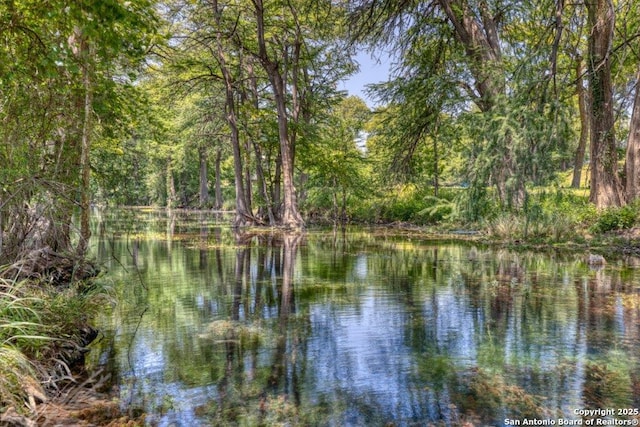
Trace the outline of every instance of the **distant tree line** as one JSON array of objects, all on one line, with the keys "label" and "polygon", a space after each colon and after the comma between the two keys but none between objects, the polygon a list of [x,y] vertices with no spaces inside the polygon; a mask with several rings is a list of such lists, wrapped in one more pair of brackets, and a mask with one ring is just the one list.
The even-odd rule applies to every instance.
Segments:
[{"label": "distant tree line", "polygon": [[[314,218],[338,221],[404,218],[402,206],[393,203],[412,191],[421,202],[420,213],[437,221],[443,206],[456,205],[462,219],[476,220],[485,215],[488,201],[508,212],[525,210],[532,188],[557,184],[561,173],[573,171],[570,186],[589,185],[589,200],[599,209],[633,203],[640,190],[640,60],[640,5],[632,1],[592,0],[568,3],[563,0],[532,2],[449,0],[322,0],[100,1],[47,1],[11,0],[0,5],[1,60],[0,153],[0,259],[9,260],[37,248],[84,253],[89,233],[90,203],[229,209],[234,212],[233,226],[266,225],[298,229]],[[372,112],[363,100],[339,91],[340,83],[358,69],[353,56],[359,48],[380,56],[391,51],[394,67],[387,81],[369,88],[379,105]]]}]

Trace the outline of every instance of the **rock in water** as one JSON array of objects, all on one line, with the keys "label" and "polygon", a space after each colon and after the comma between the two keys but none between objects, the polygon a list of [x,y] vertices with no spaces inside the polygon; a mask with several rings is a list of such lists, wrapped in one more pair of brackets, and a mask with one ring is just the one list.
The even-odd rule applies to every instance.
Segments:
[{"label": "rock in water", "polygon": [[595,254],[589,254],[587,261],[587,264],[591,266],[603,266],[607,263],[606,262],[605,258],[601,255]]}]

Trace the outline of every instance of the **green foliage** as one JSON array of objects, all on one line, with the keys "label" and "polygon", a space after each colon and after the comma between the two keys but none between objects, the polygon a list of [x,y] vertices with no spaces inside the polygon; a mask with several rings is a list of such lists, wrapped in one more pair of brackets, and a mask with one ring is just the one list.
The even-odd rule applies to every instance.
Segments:
[{"label": "green foliage", "polygon": [[[538,189],[530,195],[529,204],[525,212],[529,226],[528,235],[554,241],[562,241],[571,239],[576,237],[580,230],[584,229],[584,225],[590,221],[595,212],[595,207],[588,202],[588,196],[582,191],[567,189],[555,189],[550,191],[543,189]],[[524,237],[528,237],[526,232]]]},{"label": "green foliage", "polygon": [[[448,159],[462,158],[453,183],[465,183],[474,189],[458,207],[467,210],[461,215],[474,221],[483,216],[487,186],[494,186],[501,208],[520,208],[527,186],[547,184],[561,164],[572,157],[568,142],[573,138],[571,124],[572,116],[569,97],[559,96],[557,84],[552,95],[547,65],[554,41],[540,25],[549,9],[542,7],[518,7],[516,12],[505,14],[495,3],[485,2],[475,8],[450,8],[450,2],[425,9],[411,6],[407,3],[384,7],[375,2],[362,0],[352,15],[364,30],[359,35],[364,40],[376,42],[385,41],[398,48],[398,63],[389,82],[374,86],[374,92],[389,105],[380,111],[384,116],[374,136],[380,152],[385,152],[391,170],[405,172],[400,177],[409,182],[439,175],[439,162],[448,163]],[[483,28],[491,40],[481,41],[460,35],[471,29],[464,26]],[[497,51],[484,55],[472,54],[480,47]],[[402,31],[397,31],[401,22],[410,22]]]},{"label": "green foliage", "polygon": [[567,189],[557,189],[550,191],[543,189],[537,189],[532,193],[528,195],[526,204],[522,211],[502,211],[497,209],[495,214],[484,219],[482,225],[488,236],[495,239],[511,241],[525,239],[559,242],[579,238],[579,233],[585,226],[591,222],[595,214],[595,208],[588,201],[587,195],[580,191]]},{"label": "green foliage", "polygon": [[80,282],[65,289],[56,288],[51,285],[40,283],[33,283],[27,280],[17,281],[2,279],[0,283],[0,361],[0,412],[6,410],[8,406],[13,406],[18,412],[23,413],[34,410],[31,406],[34,396],[41,400],[45,394],[39,382],[45,379],[55,382],[58,370],[63,370],[66,375],[67,366],[63,366],[67,349],[83,345],[82,329],[90,317],[103,307],[103,288],[97,287],[89,291],[84,288],[84,284]]},{"label": "green foliage", "polygon": [[[38,2],[30,1],[4,2],[0,5],[0,65],[0,105],[0,160],[3,166],[0,176],[0,231],[18,239],[0,239],[0,243],[10,242],[10,247],[0,249],[3,260],[10,262],[30,251],[49,246],[57,250],[70,250],[71,234],[74,229],[71,225],[74,205],[88,190],[85,184],[81,189],[82,155],[84,146],[95,140],[114,141],[126,135],[134,115],[128,101],[135,97],[132,83],[150,46],[157,43],[155,5],[145,0],[89,2],[70,2],[58,1]],[[38,183],[24,192],[25,182]]]},{"label": "green foliage", "polygon": [[[323,2],[264,2],[265,52],[259,52],[256,30],[257,9],[249,2],[220,2],[216,10],[211,2],[170,2],[158,9],[148,0],[106,1],[99,4],[21,1],[0,5],[6,24],[0,29],[5,41],[0,46],[0,80],[3,86],[0,138],[0,183],[1,228],[6,235],[14,218],[25,218],[24,207],[45,201],[63,213],[49,221],[64,231],[68,227],[78,188],[79,135],[82,128],[83,67],[90,67],[93,98],[92,172],[94,201],[116,204],[151,204],[196,207],[200,182],[221,181],[225,208],[233,208],[237,164],[232,161],[223,70],[228,70],[240,142],[238,160],[253,213],[279,208],[281,155],[276,100],[264,59],[270,59],[286,82],[287,129],[295,146],[298,199],[309,218],[392,222],[486,224],[489,234],[500,238],[571,238],[577,227],[596,221],[591,231],[602,232],[631,226],[633,213],[626,210],[605,212],[598,217],[579,196],[541,194],[539,189],[571,164],[578,128],[574,87],[557,83],[575,75],[574,65],[582,47],[573,32],[564,32],[560,41],[542,26],[553,8],[525,4],[507,13],[491,1],[484,5],[495,19],[501,57],[498,61],[471,56],[439,4],[427,9],[400,4],[381,11],[377,2],[359,0],[356,14],[379,16],[368,24],[372,32],[362,39],[390,42],[396,48],[395,67],[388,81],[369,88],[383,104],[372,114],[361,98],[345,96],[334,88],[356,68],[345,45],[347,8]],[[585,16],[582,7],[573,6],[564,11],[574,27]],[[626,18],[617,22],[622,34],[632,34],[639,22]],[[214,176],[213,157],[222,152],[222,176]],[[632,62],[619,65],[621,80],[631,77]],[[487,24],[472,6],[467,17],[482,26]],[[79,54],[80,39],[89,45],[90,58]],[[393,26],[406,18],[407,31],[393,31]],[[564,42],[576,47],[576,52],[563,53]],[[558,56],[551,77],[548,58]],[[200,177],[199,159],[210,169]],[[43,185],[24,184],[37,175]],[[621,138],[626,133],[622,124],[614,129]],[[619,10],[637,10],[629,2]],[[171,49],[166,49],[165,36],[171,38]],[[146,54],[154,58],[143,67]]]},{"label": "green foliage", "polygon": [[595,233],[605,233],[611,231],[626,229],[631,228],[636,222],[638,218],[638,204],[637,203],[617,208],[608,208],[599,213],[590,230]]},{"label": "green foliage", "polygon": [[365,200],[356,201],[353,210],[354,219],[364,221],[379,223],[410,222],[421,225],[434,224],[451,221],[456,209],[455,199],[459,191],[458,189],[445,189],[440,191],[438,197],[433,196],[433,189],[429,187],[419,187],[414,184],[392,186],[388,191],[382,192]]},{"label": "green foliage", "polygon": [[491,196],[492,191],[486,187],[473,185],[458,192],[455,202],[456,209],[454,211],[453,219],[463,223],[475,223],[485,218],[490,218],[491,214],[499,211],[497,204],[493,200]]},{"label": "green foliage", "polygon": [[370,115],[370,110],[361,98],[351,96],[343,99],[332,108],[314,144],[306,144],[301,147],[303,154],[301,164],[310,176],[306,188],[308,196],[305,206],[307,213],[314,216],[329,216],[335,220],[339,218],[344,221],[353,216],[353,210],[360,200],[370,197],[373,190],[370,180],[370,165],[363,147],[357,145],[362,143],[361,139],[364,126]]},{"label": "green foliage", "polygon": [[383,206],[380,215],[382,220],[387,222],[392,221],[410,221],[414,218],[414,214],[424,209],[423,200],[424,196],[418,188],[414,185],[395,186],[396,193],[392,196],[390,193],[389,198]]},{"label": "green foliage", "polygon": [[426,196],[423,201],[429,206],[415,214],[415,218],[420,218],[422,222],[433,223],[442,222],[440,221],[446,220],[450,217],[456,205],[450,200],[445,198],[432,196]]}]

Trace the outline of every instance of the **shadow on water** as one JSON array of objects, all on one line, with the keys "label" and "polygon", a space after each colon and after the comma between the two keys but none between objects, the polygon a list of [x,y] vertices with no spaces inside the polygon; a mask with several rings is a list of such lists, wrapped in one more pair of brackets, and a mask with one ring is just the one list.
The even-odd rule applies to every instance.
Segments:
[{"label": "shadow on water", "polygon": [[147,412],[150,425],[386,425],[486,425],[506,425],[506,420],[577,418],[574,409],[639,406],[638,356],[640,332],[637,260],[615,262],[600,270],[590,270],[580,256],[507,252],[467,244],[423,240],[369,230],[311,230],[303,235],[258,231],[235,234],[225,218],[210,213],[164,212],[149,210],[105,211],[96,218],[95,253],[110,271],[103,279],[113,285],[117,304],[96,321],[106,335],[91,354],[93,364],[108,367],[128,408]]}]

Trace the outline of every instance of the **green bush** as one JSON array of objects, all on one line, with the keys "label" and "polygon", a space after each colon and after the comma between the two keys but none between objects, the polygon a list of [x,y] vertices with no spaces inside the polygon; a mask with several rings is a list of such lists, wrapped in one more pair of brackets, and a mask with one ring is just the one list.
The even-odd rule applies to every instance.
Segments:
[{"label": "green bush", "polygon": [[412,184],[397,186],[392,189],[380,206],[379,213],[379,221],[386,222],[404,221],[422,225],[436,223],[447,220],[451,217],[455,205],[452,201],[455,196],[455,192],[448,189],[441,189],[438,197],[433,196],[433,187],[423,187]]},{"label": "green bush", "polygon": [[558,218],[563,218],[568,221],[576,223],[589,223],[593,221],[597,213],[594,205],[589,202],[588,196],[584,190],[566,189],[556,189],[553,191],[540,190],[532,194],[533,203],[539,204],[546,215]]},{"label": "green bush", "polygon": [[583,228],[582,224],[591,223],[595,215],[595,209],[588,201],[587,197],[572,190],[558,189],[554,191],[539,188],[531,191],[528,195],[524,208],[517,211],[495,209],[495,213],[489,215],[481,221],[481,226],[489,237],[501,240],[513,240],[524,239],[534,241],[548,241],[559,242],[579,238],[577,230]]},{"label": "green bush", "polygon": [[635,205],[629,205],[619,208],[610,208],[603,211],[599,214],[595,222],[590,229],[592,233],[605,233],[611,231],[631,228],[635,224],[637,217],[637,210]]},{"label": "green bush", "polygon": [[424,199],[424,203],[428,206],[423,209],[415,213],[413,217],[421,222],[432,223],[440,222],[449,218],[453,212],[454,206],[453,202],[445,198],[440,198],[432,196],[429,196]]}]

